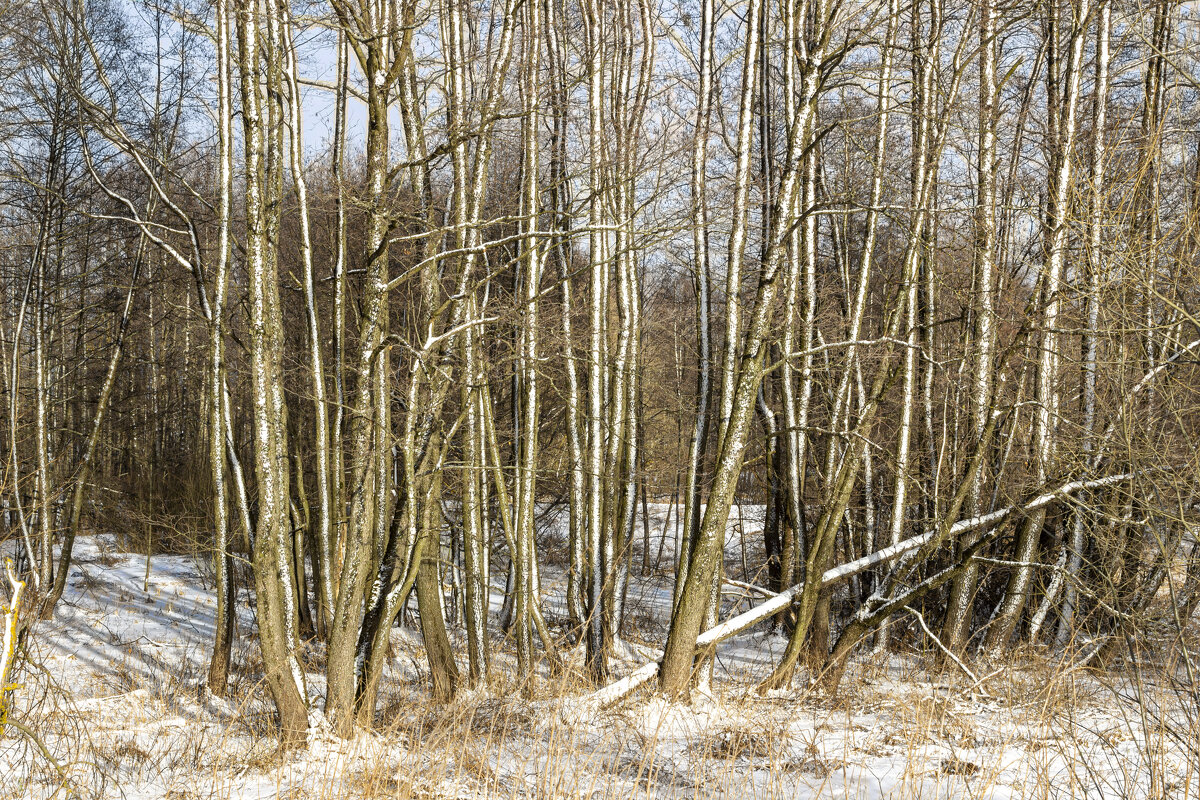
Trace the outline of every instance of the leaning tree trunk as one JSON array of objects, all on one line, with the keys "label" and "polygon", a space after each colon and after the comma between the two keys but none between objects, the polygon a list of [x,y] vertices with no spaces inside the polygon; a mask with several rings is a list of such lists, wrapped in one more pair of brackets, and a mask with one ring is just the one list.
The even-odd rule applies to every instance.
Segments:
[{"label": "leaning tree trunk", "polygon": [[104,421],[116,380],[131,316],[136,287],[147,244],[145,237],[139,237],[139,242],[121,316],[104,378],[96,402],[96,409],[83,452],[73,480],[72,499],[65,533],[60,549],[60,555],[51,590],[43,600],[41,613],[44,618],[49,618],[65,589],[71,564],[74,542],[80,528],[86,490],[89,484]]},{"label": "leaning tree trunk", "polygon": [[[781,274],[781,265],[786,236],[794,221],[791,214],[777,214],[771,235],[771,243],[756,290],[732,399],[730,420],[719,436],[717,465],[708,505],[705,509],[684,587],[673,615],[666,645],[659,687],[669,696],[686,696],[690,690],[696,645],[710,603],[713,580],[721,563],[725,529],[745,456],[745,450],[766,353],[765,344]],[[787,154],[777,204],[780,210],[793,208],[800,178],[804,133],[808,130],[812,104],[801,105],[795,118],[788,121]],[[821,78],[820,69],[805,73],[803,91],[805,97],[815,98]],[[828,29],[822,29],[817,36],[818,41],[810,58],[820,64],[830,40]],[[815,11],[818,18],[825,19],[828,5],[822,0]]]}]

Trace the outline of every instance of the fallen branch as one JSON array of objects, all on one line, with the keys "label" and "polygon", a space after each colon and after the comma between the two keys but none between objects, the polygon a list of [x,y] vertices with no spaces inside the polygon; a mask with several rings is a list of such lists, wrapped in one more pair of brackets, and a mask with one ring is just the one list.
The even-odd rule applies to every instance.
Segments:
[{"label": "fallen branch", "polygon": [[1144,375],[1125,395],[1122,406],[1118,411],[1118,415],[1109,420],[1103,431],[1099,442],[1089,462],[1089,467],[1094,469],[1098,467],[1116,431],[1116,426],[1119,418],[1124,416],[1130,402],[1134,399],[1164,371],[1178,361],[1185,355],[1192,352],[1200,346],[1200,339],[1196,339],[1184,345],[1172,355]]},{"label": "fallen branch", "polygon": [[[1021,505],[1016,505],[957,522],[949,528],[950,537],[971,531],[995,526],[1014,514],[1033,512],[1080,490],[1101,488],[1126,481],[1134,477],[1136,473],[1125,473],[1098,479],[1070,481]],[[785,609],[802,590],[804,582],[791,587],[743,613],[735,616],[701,633],[696,642],[697,652],[704,651]],[[822,573],[821,583],[824,587],[915,550],[931,542],[938,532],[936,528]],[[582,700],[593,709],[605,708],[619,701],[655,677],[659,668],[659,661],[650,661],[627,676],[595,691]]]},{"label": "fallen branch", "polygon": [[935,643],[938,648],[974,682],[973,687],[980,686],[981,680],[957,655],[955,655],[927,625],[923,615],[915,608],[910,608],[907,610],[915,616],[920,626],[928,638]]},{"label": "fallen branch", "polygon": [[775,591],[768,589],[749,583],[728,578],[724,578],[724,583],[729,586],[750,593],[770,598],[776,595]]}]

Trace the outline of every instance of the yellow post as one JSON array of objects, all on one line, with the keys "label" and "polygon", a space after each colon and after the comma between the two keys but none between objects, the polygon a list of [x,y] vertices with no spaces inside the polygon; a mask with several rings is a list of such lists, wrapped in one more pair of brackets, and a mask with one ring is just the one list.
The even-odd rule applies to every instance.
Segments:
[{"label": "yellow post", "polygon": [[4,615],[4,630],[3,645],[0,651],[0,735],[3,735],[7,717],[8,703],[7,694],[18,687],[14,684],[9,684],[9,674],[15,662],[20,604],[26,583],[17,579],[11,557],[5,563],[6,574],[12,589],[11,600],[8,606],[0,606]]}]

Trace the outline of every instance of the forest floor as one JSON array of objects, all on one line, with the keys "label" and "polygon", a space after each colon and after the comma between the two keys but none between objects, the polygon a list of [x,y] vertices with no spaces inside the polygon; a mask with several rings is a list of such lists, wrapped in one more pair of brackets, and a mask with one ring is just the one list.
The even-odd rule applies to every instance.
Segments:
[{"label": "forest floor", "polygon": [[[669,704],[646,691],[603,713],[582,713],[578,652],[560,675],[543,674],[530,700],[520,696],[507,643],[495,634],[491,685],[441,707],[428,700],[422,645],[412,627],[396,627],[377,729],[347,742],[334,737],[320,712],[314,710],[308,748],[281,754],[274,739],[248,610],[239,621],[231,696],[215,699],[202,686],[215,606],[207,563],[181,554],[146,556],[124,551],[112,535],[82,537],[66,594],[52,621],[39,622],[10,716],[42,742],[11,726],[0,738],[0,799],[70,796],[117,798],[291,798],[775,798],[1200,798],[1200,730],[1195,703],[1183,702],[1162,677],[1119,667],[1104,674],[1058,666],[1049,655],[1026,650],[1002,665],[972,664],[977,680],[960,670],[929,672],[927,657],[912,650],[856,659],[835,698],[802,686],[760,697],[755,690],[786,644],[782,637],[759,630],[729,640],[718,651],[713,693],[699,692],[690,705]],[[614,666],[618,675],[655,656],[665,634],[672,579],[665,569],[643,577],[636,557],[630,591],[628,655]],[[748,519],[730,533],[727,557],[732,575],[741,578],[742,546],[760,527]],[[321,650],[305,652],[313,709],[322,706]],[[551,624],[562,602],[562,576],[544,569],[542,579]],[[652,510],[652,551],[658,552],[664,506]],[[731,593],[724,614],[749,600]],[[493,606],[498,611],[504,587],[496,585]]]}]

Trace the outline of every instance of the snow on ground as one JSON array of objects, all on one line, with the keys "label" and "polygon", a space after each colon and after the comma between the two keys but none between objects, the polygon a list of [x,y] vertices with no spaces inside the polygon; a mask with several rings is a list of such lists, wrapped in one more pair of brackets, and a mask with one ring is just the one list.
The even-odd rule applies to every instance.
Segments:
[{"label": "snow on ground", "polygon": [[[11,725],[0,740],[0,799],[63,796],[64,781],[82,797],[124,798],[483,798],[883,798],[1200,797],[1200,764],[1186,743],[1197,734],[1194,714],[1168,696],[1162,709],[1128,698],[1130,681],[1057,671],[1034,654],[974,685],[962,675],[925,673],[916,654],[867,657],[855,663],[835,699],[803,686],[759,697],[754,690],[786,645],[783,638],[763,630],[746,632],[719,647],[714,692],[699,692],[688,707],[642,693],[618,708],[581,717],[574,698],[586,690],[578,675],[580,654],[572,651],[567,675],[542,677],[533,700],[522,700],[513,680],[513,659],[498,633],[490,688],[466,692],[450,707],[428,701],[419,635],[397,627],[376,731],[345,742],[334,736],[319,711],[314,709],[308,749],[283,755],[276,749],[252,635],[252,616],[242,603],[230,699],[213,698],[202,686],[215,609],[207,565],[185,556],[154,556],[147,581],[145,556],[120,552],[112,536],[88,536],[80,539],[66,595],[53,620],[38,624],[32,648],[35,664],[19,676],[12,717],[44,741],[46,755]],[[629,595],[628,651],[614,669],[627,672],[661,647],[670,601],[676,515],[663,542],[665,506],[651,507],[651,560],[663,544],[660,566],[642,577],[640,522]],[[747,508],[731,528],[726,556],[732,578],[763,581],[741,571],[744,540],[750,569],[761,560],[761,508]],[[541,577],[550,621],[564,614],[562,570],[545,566]],[[322,706],[321,651],[305,651],[313,709]],[[725,615],[747,604],[736,590],[725,597]],[[497,570],[493,609],[501,605],[503,573]],[[550,537],[561,534],[562,518],[549,521]]]}]

